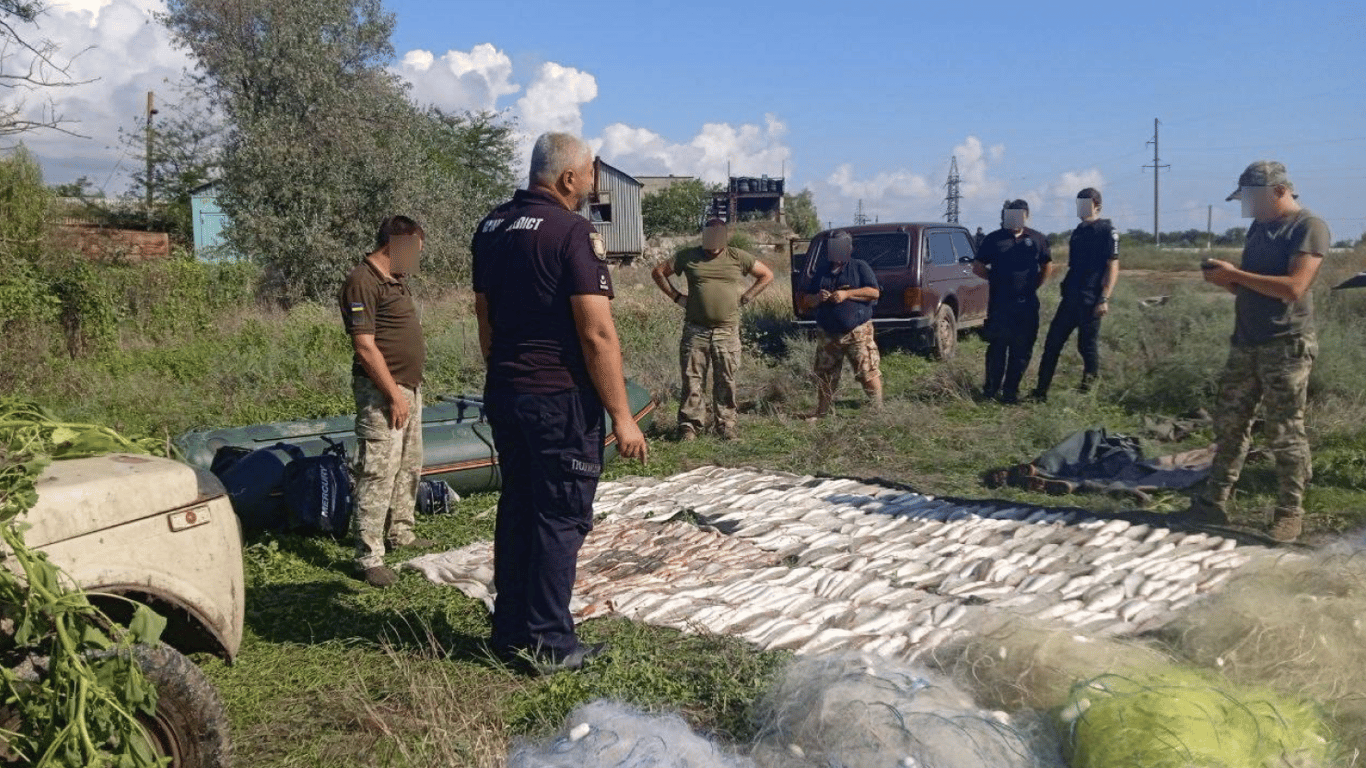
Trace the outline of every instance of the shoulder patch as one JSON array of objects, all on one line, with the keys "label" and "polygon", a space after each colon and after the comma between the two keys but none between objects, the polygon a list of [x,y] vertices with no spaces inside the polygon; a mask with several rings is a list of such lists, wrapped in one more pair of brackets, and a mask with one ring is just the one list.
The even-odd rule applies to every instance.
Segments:
[{"label": "shoulder patch", "polygon": [[594,254],[599,260],[605,261],[607,257],[607,250],[604,238],[601,233],[595,231],[589,234]]}]

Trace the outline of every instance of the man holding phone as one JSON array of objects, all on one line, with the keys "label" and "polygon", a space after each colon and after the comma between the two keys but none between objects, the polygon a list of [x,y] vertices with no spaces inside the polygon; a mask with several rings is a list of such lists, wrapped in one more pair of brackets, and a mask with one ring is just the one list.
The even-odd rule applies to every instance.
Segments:
[{"label": "man holding phone", "polygon": [[1218,448],[1206,485],[1178,519],[1185,522],[1217,524],[1228,523],[1227,505],[1250,446],[1254,416],[1261,404],[1269,447],[1275,457],[1279,497],[1267,532],[1283,543],[1296,540],[1302,531],[1304,494],[1311,475],[1311,458],[1304,420],[1308,380],[1318,348],[1313,319],[1312,283],[1332,240],[1326,222],[1300,205],[1283,163],[1263,160],[1252,163],[1240,176],[1238,189],[1227,198],[1241,201],[1243,217],[1252,219],[1239,268],[1224,260],[1210,259],[1203,264],[1205,280],[1235,294],[1235,321],[1228,360],[1220,380],[1214,423]]},{"label": "man holding phone", "polygon": [[423,463],[421,386],[425,356],[425,344],[419,315],[406,279],[416,273],[425,235],[419,223],[405,216],[393,216],[380,223],[375,248],[345,279],[339,298],[344,325],[353,342],[352,388],[356,406],[357,453],[354,466],[355,485],[352,525],[356,541],[356,564],[363,581],[380,589],[395,584],[398,576],[383,563],[387,541],[391,547],[427,548],[437,542],[416,538],[413,531],[417,492]]}]

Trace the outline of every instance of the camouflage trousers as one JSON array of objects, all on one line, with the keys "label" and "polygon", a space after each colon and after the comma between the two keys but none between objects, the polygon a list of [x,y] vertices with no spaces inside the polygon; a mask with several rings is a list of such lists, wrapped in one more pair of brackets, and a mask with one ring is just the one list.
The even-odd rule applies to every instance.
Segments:
[{"label": "camouflage trousers", "polygon": [[1226,511],[1227,502],[1240,475],[1252,439],[1252,425],[1258,406],[1262,408],[1268,447],[1275,459],[1279,486],[1276,512],[1278,516],[1303,514],[1303,498],[1312,473],[1310,450],[1305,428],[1305,409],[1308,380],[1317,350],[1316,338],[1311,336],[1274,341],[1254,346],[1233,346],[1219,384],[1219,397],[1214,416],[1215,435],[1218,445],[1206,487],[1196,501],[1212,508]]},{"label": "camouflage trousers", "polygon": [[815,357],[814,372],[820,394],[825,402],[829,401],[838,389],[844,361],[848,360],[857,380],[865,386],[880,378],[880,354],[876,343],[873,323],[869,320],[845,334],[836,336],[821,329]]},{"label": "camouflage trousers", "polygon": [[368,377],[354,376],[353,389],[357,410],[355,427],[357,450],[354,465],[355,486],[353,496],[352,531],[356,539],[356,563],[362,569],[383,565],[386,539],[390,545],[403,545],[412,541],[417,492],[423,463],[421,391],[401,386],[410,406],[409,418],[402,429],[390,429],[388,401]]},{"label": "camouflage trousers", "polygon": [[[680,361],[682,384],[678,414],[678,426],[690,428],[700,434],[710,421],[718,432],[736,427],[737,415],[735,377],[741,358],[741,339],[738,323],[714,327],[685,323],[680,343]],[[710,382],[711,396],[709,403],[705,390]]]}]

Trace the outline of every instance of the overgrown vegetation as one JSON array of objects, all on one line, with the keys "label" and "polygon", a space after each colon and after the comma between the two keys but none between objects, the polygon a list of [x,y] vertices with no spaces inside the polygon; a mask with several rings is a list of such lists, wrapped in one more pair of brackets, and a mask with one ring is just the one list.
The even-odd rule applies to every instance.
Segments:
[{"label": "overgrown vegetation", "polygon": [[[544,730],[579,702],[611,695],[650,709],[679,710],[704,731],[743,739],[751,725],[749,704],[785,656],[758,653],[731,638],[695,637],[618,621],[587,621],[585,636],[614,644],[605,664],[588,674],[535,680],[518,677],[490,659],[481,644],[489,629],[483,604],[407,572],[393,590],[369,590],[351,577],[349,543],[289,536],[258,536],[247,543],[247,634],[236,665],[203,659],[231,709],[239,760],[260,766],[499,765],[510,739]],[[661,476],[708,463],[804,473],[884,478],[942,496],[992,496],[1053,505],[1060,500],[1013,489],[987,492],[979,482],[983,470],[1030,459],[1077,429],[1098,425],[1141,435],[1151,454],[1208,443],[1208,430],[1179,443],[1163,443],[1142,431],[1144,414],[1180,415],[1213,404],[1213,385],[1227,347],[1233,304],[1189,269],[1189,254],[1131,251],[1102,334],[1104,375],[1099,389],[1087,394],[1066,390],[1080,375],[1080,362],[1069,347],[1050,404],[1008,408],[974,402],[970,394],[980,383],[983,343],[967,333],[956,359],[945,364],[885,343],[883,362],[887,403],[880,413],[869,412],[847,375],[833,418],[811,425],[798,418],[815,404],[809,373],[814,344],[792,328],[785,263],[773,264],[779,279],[744,314],[745,356],[740,375],[741,441],[672,442],[680,311],[661,297],[644,269],[618,269],[614,308],[630,374],[660,397],[649,467],[622,461],[609,466],[608,478],[645,472]],[[286,310],[254,304],[250,288],[259,267],[185,263],[93,267],[89,277],[113,317],[111,335],[71,356],[58,320],[28,324],[0,350],[0,393],[28,393],[72,420],[106,422],[126,433],[164,439],[190,429],[349,413],[349,347],[332,303],[301,303]],[[1322,350],[1311,385],[1310,427],[1316,474],[1307,499],[1311,539],[1359,529],[1366,521],[1366,396],[1359,384],[1366,362],[1363,292],[1329,292],[1326,287],[1359,269],[1366,252],[1327,262],[1316,296]],[[430,281],[418,286],[429,347],[428,392],[477,391],[483,381],[469,293]],[[419,533],[452,548],[491,536],[493,495],[467,497],[452,516],[419,519]],[[1255,526],[1275,501],[1272,462],[1254,458],[1238,490],[1236,519]],[[1070,497],[1065,503],[1112,511],[1128,502],[1102,497]],[[1154,500],[1158,511],[1182,508],[1185,499],[1173,494]],[[1048,316],[1058,295],[1052,284],[1043,291]]]},{"label": "overgrown vegetation", "polygon": [[151,454],[165,445],[154,440],[129,441],[103,426],[59,423],[35,405],[12,397],[0,397],[0,564],[0,763],[58,768],[113,765],[140,768],[160,765],[136,717],[154,715],[157,695],[131,654],[138,643],[156,643],[166,622],[145,606],[138,605],[127,629],[112,623],[42,555],[24,544],[24,515],[37,501],[35,478],[51,460],[96,455],[114,451]]},{"label": "overgrown vegetation", "polygon": [[700,230],[705,212],[714,192],[722,191],[721,185],[709,185],[699,179],[687,179],[675,182],[666,188],[643,196],[641,203],[644,232],[649,237],[664,235],[692,235]]}]

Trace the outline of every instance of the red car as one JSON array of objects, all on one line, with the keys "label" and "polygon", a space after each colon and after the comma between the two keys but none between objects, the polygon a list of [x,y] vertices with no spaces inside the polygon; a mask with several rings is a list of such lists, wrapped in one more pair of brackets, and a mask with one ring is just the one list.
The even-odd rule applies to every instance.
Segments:
[{"label": "red car", "polygon": [[793,310],[799,326],[815,328],[814,311],[803,311],[799,300],[814,273],[825,266],[825,242],[834,231],[847,231],[853,238],[853,257],[870,264],[881,287],[881,296],[874,309],[873,323],[878,331],[908,331],[916,344],[929,348],[939,358],[949,358],[955,353],[959,331],[984,324],[988,300],[988,283],[972,273],[971,264],[976,254],[972,235],[961,225],[938,223],[879,223],[819,232],[810,242],[805,254],[792,253]]}]

